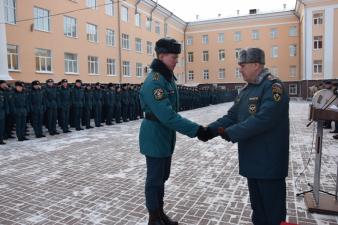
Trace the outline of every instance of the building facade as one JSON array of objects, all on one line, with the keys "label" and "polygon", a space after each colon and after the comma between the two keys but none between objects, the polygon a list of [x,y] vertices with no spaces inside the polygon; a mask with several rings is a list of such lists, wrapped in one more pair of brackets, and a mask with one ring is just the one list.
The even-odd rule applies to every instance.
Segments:
[{"label": "building facade", "polygon": [[85,82],[142,83],[149,69],[149,65],[155,56],[154,51],[155,41],[162,37],[170,36],[182,43],[183,49],[175,72],[179,83],[190,86],[212,84],[231,89],[241,88],[244,84],[237,65],[238,54],[241,49],[251,47],[261,47],[266,53],[266,65],[272,73],[285,82],[290,95],[308,97],[308,87],[322,80],[338,79],[338,45],[338,27],[338,0],[297,0],[295,10],[270,13],[255,13],[244,16],[192,22],[186,22],[152,0],[128,0],[124,1],[104,0],[62,0],[58,1],[28,0],[24,1],[12,0],[3,0],[0,6],[3,11],[0,26],[0,50],[1,58],[8,58],[0,61],[0,75],[5,79],[21,80],[27,82],[37,79],[41,81],[52,78],[56,81],[66,78],[71,82],[79,78]]}]

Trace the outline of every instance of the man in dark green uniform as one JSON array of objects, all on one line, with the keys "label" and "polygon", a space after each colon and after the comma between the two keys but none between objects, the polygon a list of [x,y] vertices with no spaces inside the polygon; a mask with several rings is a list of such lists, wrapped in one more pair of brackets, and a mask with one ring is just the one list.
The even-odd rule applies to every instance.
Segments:
[{"label": "man in dark green uniform", "polygon": [[[4,140],[5,126],[5,121],[6,115],[10,114],[9,113],[9,104],[8,104],[4,89],[1,87],[0,88],[0,145],[4,145],[6,143],[2,140]],[[6,81],[2,80],[0,80],[0,86],[5,86],[4,84],[6,84]]]},{"label": "man in dark green uniform", "polygon": [[115,117],[115,122],[117,123],[121,123],[121,118],[122,102],[122,96],[121,87],[119,84],[116,88],[116,94],[115,111],[114,115]]},{"label": "man in dark green uniform", "polygon": [[108,125],[112,125],[112,120],[114,116],[115,105],[116,99],[115,88],[113,84],[109,82],[107,92],[106,90],[104,99],[106,111],[106,124]]},{"label": "man in dark green uniform", "polygon": [[82,88],[82,82],[79,78],[75,81],[75,85],[71,93],[71,100],[73,108],[74,117],[74,121],[75,127],[77,131],[83,130],[83,128],[81,128],[81,121],[83,108],[84,100],[84,92]]},{"label": "man in dark green uniform", "polygon": [[86,129],[90,129],[93,128],[90,124],[91,116],[93,101],[93,94],[91,89],[91,85],[89,84],[88,83],[85,87],[84,96],[83,118],[83,125],[86,126]]},{"label": "man in dark green uniform", "polygon": [[57,115],[57,90],[55,86],[54,87],[54,82],[52,79],[48,79],[46,82],[45,94],[47,119],[47,125],[48,131],[50,135],[54,135],[59,134],[56,129]]},{"label": "man in dark green uniform", "polygon": [[264,69],[265,59],[265,54],[260,48],[250,48],[240,52],[240,56],[238,61],[243,78],[248,83],[241,91],[234,104],[225,116],[210,124],[207,129],[208,139],[220,135],[227,141],[238,142],[239,160],[239,173],[243,176],[247,178],[252,210],[253,210],[252,219],[254,225],[279,225],[286,217],[286,189],[285,178],[288,174],[289,146],[289,98],[281,81],[270,74],[268,70]]},{"label": "man in dark green uniform", "polygon": [[130,100],[129,89],[127,84],[124,84],[122,87],[122,114],[123,122],[127,122],[128,121],[129,113]]},{"label": "man in dark green uniform", "polygon": [[32,82],[32,88],[30,94],[30,100],[29,100],[31,112],[31,116],[33,129],[36,137],[38,138],[45,137],[43,134],[42,128],[44,115],[45,107],[45,103],[43,91],[41,90],[40,81],[36,80]]},{"label": "man in dark green uniform", "polygon": [[19,81],[15,82],[15,91],[13,97],[13,110],[15,118],[16,134],[19,142],[20,141],[28,140],[25,136],[26,120],[27,114],[29,110],[28,99],[26,94],[23,90],[23,86],[24,86],[23,82]]},{"label": "man in dark green uniform", "polygon": [[95,86],[95,88],[93,92],[93,106],[94,116],[95,126],[98,127],[103,126],[101,125],[102,119],[102,93],[101,86],[99,82],[97,82]]},{"label": "man in dark green uniform", "polygon": [[197,124],[180,116],[177,112],[179,108],[178,93],[173,72],[178,60],[178,55],[181,51],[181,46],[176,40],[168,38],[163,38],[156,42],[155,50],[158,58],[154,60],[151,65],[152,70],[148,75],[140,91],[140,100],[142,109],[145,113],[145,118],[142,122],[139,135],[140,152],[146,157],[147,175],[145,188],[146,206],[149,212],[149,221],[148,225],[177,225],[178,223],[171,220],[163,211],[164,201],[163,203],[165,183],[170,174],[171,160],[176,140],[176,131],[188,136],[193,137],[199,136],[201,138],[205,137],[205,129]]},{"label": "man in dark green uniform", "polygon": [[71,91],[68,85],[68,83],[67,79],[62,79],[61,82],[60,88],[58,90],[58,104],[60,115],[60,125],[63,131],[63,133],[67,133],[71,132],[69,129],[69,116],[71,104]]}]

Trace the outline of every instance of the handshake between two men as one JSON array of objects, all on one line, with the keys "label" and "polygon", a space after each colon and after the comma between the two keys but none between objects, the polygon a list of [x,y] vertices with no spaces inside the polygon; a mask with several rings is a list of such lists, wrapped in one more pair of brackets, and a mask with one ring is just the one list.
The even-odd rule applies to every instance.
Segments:
[{"label": "handshake between two men", "polygon": [[206,127],[200,126],[197,132],[197,138],[202,141],[205,142],[206,142],[209,140],[214,138],[215,137],[219,136],[227,141],[230,141],[230,138],[225,129],[226,128],[220,127],[218,127],[216,132],[213,132],[211,128],[212,127]]}]

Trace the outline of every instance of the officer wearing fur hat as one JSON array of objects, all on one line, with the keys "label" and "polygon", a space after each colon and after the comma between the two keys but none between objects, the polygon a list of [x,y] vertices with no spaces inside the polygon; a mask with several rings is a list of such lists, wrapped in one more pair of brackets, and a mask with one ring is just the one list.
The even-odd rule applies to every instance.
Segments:
[{"label": "officer wearing fur hat", "polygon": [[54,83],[53,79],[49,79],[46,81],[45,96],[46,104],[47,124],[47,128],[49,132],[50,135],[55,135],[59,134],[56,129],[57,117],[57,90],[55,86],[54,87]]},{"label": "officer wearing fur hat", "polygon": [[289,98],[281,81],[277,78],[271,75],[269,71],[264,68],[265,60],[265,54],[260,48],[250,48],[241,51],[238,63],[240,67],[240,71],[247,84],[241,91],[235,102],[226,115],[212,123],[208,127],[208,140],[219,135],[226,140],[234,143],[238,142],[239,160],[239,173],[243,176],[247,178],[251,204],[253,212],[252,217],[253,224],[258,225],[277,225],[286,219],[286,189],[285,178],[288,174],[289,150]]},{"label": "officer wearing fur hat", "polygon": [[13,104],[12,106],[15,119],[16,129],[16,134],[19,142],[20,141],[29,140],[25,137],[26,119],[29,109],[28,99],[26,94],[23,89],[24,87],[24,83],[20,81],[16,81],[18,82],[15,82],[15,91],[13,97]]},{"label": "officer wearing fur hat", "polygon": [[176,139],[176,131],[181,133],[190,137],[203,136],[205,133],[205,129],[197,124],[180,116],[177,112],[179,108],[178,93],[173,71],[178,61],[178,56],[181,51],[181,46],[176,40],[168,38],[163,38],[156,42],[155,50],[158,58],[154,59],[151,65],[152,70],[148,75],[143,84],[140,91],[140,100],[142,109],[145,113],[145,118],[142,122],[139,135],[140,152],[145,155],[147,168],[147,174],[145,187],[146,205],[149,212],[149,221],[148,225],[176,225],[179,223],[170,219],[163,211],[164,203],[164,193],[165,183],[170,174],[171,161],[174,150]]},{"label": "officer wearing fur hat", "polygon": [[75,127],[77,131],[83,130],[82,126],[81,128],[81,123],[83,108],[85,99],[84,91],[82,88],[82,82],[79,78],[75,81],[75,85],[71,93],[71,100],[73,108],[74,117],[74,121]]},{"label": "officer wearing fur hat", "polygon": [[[0,145],[2,145],[6,143],[2,140],[4,140],[5,126],[5,121],[6,115],[10,114],[9,113],[9,104],[6,97],[4,89],[1,87],[0,88]],[[4,84],[6,84],[6,81],[2,80],[0,80],[0,86],[5,86]]]},{"label": "officer wearing fur hat", "polygon": [[66,79],[62,79],[60,84],[60,88],[58,90],[58,104],[60,115],[59,117],[60,119],[59,123],[62,129],[63,133],[67,133],[72,131],[69,130],[69,119],[70,115],[71,99],[71,91],[68,85],[68,80]]},{"label": "officer wearing fur hat", "polygon": [[36,137],[39,138],[45,137],[42,130],[44,116],[45,108],[46,108],[45,103],[44,94],[41,88],[40,81],[36,80],[31,83],[32,87],[32,88],[29,94],[29,101],[31,112],[31,117],[33,129]]}]

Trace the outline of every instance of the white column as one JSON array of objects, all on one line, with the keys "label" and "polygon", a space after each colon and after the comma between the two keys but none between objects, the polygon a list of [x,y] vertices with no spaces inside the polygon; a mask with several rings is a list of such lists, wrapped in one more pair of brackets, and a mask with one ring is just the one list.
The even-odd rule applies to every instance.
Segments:
[{"label": "white column", "polygon": [[305,23],[305,35],[304,33],[305,39],[305,64],[305,80],[312,80],[313,78],[313,59],[312,55],[313,43],[313,35],[312,28],[313,14],[312,10],[306,9],[305,10],[305,19],[304,17]]},{"label": "white column", "polygon": [[0,80],[12,80],[8,73],[7,54],[7,49],[6,30],[4,8],[4,1],[1,0],[0,3],[0,60]]},{"label": "white column", "polygon": [[333,77],[333,51],[334,45],[333,41],[334,37],[334,9],[335,8],[331,7],[325,9],[325,14],[324,19],[325,23],[325,27],[324,48],[324,79],[332,79]]}]

